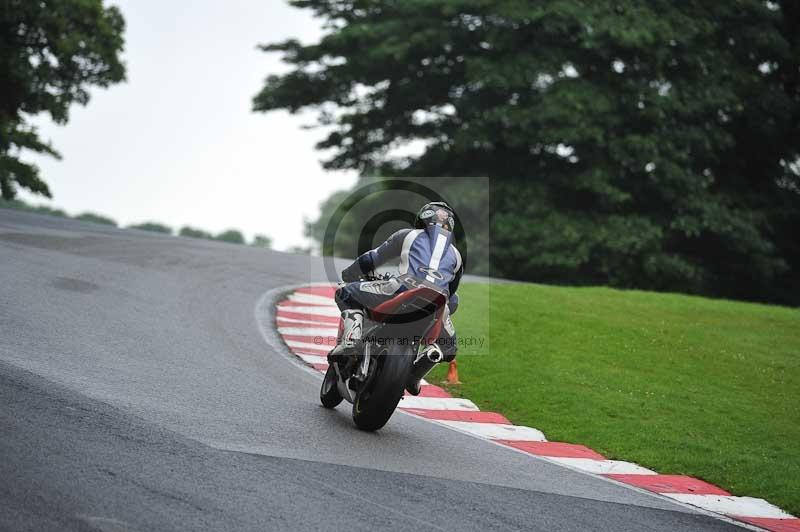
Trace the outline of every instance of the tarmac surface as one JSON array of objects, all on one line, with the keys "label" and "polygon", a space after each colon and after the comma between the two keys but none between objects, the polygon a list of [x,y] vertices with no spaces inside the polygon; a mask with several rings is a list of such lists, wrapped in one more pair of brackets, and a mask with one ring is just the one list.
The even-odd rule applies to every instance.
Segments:
[{"label": "tarmac surface", "polygon": [[619,531],[742,530],[736,526],[661,497],[552,464],[407,415],[397,415],[377,434],[355,430],[346,407],[331,412],[318,405],[319,377],[303,371],[264,340],[254,316],[255,305],[267,290],[326,279],[321,259],[208,241],[173,237],[0,209],[0,509],[0,530],[264,530],[273,529],[428,530],[610,530]]}]

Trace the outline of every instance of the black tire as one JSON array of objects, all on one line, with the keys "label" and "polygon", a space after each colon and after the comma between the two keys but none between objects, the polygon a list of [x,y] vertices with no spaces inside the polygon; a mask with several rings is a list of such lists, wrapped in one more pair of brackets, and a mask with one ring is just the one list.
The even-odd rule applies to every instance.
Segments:
[{"label": "black tire", "polygon": [[392,415],[403,395],[413,364],[414,355],[411,346],[392,346],[386,348],[385,352],[377,358],[375,372],[362,390],[360,390],[353,405],[352,416],[357,427],[362,430],[369,431],[374,431],[383,427]]},{"label": "black tire", "polygon": [[326,408],[333,409],[341,403],[343,399],[337,387],[337,375],[333,364],[330,364],[327,370],[322,383],[320,391],[320,403]]}]

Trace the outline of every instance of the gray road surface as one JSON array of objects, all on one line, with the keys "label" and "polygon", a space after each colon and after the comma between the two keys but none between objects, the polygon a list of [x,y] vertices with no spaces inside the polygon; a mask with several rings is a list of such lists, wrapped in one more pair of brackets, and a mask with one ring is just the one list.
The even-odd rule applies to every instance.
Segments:
[{"label": "gray road surface", "polygon": [[0,209],[0,530],[220,530],[325,529],[614,531],[735,530],[739,528],[661,498],[569,470],[406,415],[397,415],[377,435],[355,431],[345,406],[332,413],[317,405],[318,380],[269,347],[257,327],[253,308],[265,290],[324,278],[320,260],[240,246],[130,231]]}]

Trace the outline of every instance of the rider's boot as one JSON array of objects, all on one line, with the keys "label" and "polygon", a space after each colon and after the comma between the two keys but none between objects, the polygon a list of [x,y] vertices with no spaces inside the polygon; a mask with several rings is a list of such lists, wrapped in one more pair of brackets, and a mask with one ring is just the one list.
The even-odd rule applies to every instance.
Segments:
[{"label": "rider's boot", "polygon": [[344,357],[353,353],[359,345],[362,339],[364,312],[358,309],[349,309],[342,312],[342,326],[340,332],[339,338],[337,338],[337,344],[328,354],[328,364],[342,360]]}]

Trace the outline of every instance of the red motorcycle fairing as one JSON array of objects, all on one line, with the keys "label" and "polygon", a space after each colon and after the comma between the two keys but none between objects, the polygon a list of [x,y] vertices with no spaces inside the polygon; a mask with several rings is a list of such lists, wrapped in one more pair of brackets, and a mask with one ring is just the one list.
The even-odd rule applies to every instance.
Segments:
[{"label": "red motorcycle fairing", "polygon": [[447,295],[439,290],[426,285],[417,285],[417,287],[401,292],[391,299],[382,303],[369,311],[370,318],[377,322],[385,322],[405,317],[411,320],[413,316],[418,316],[421,311],[434,308],[436,312],[431,312],[434,316],[433,324],[425,333],[425,343],[429,344],[435,342],[441,332],[444,309],[447,302]]}]

